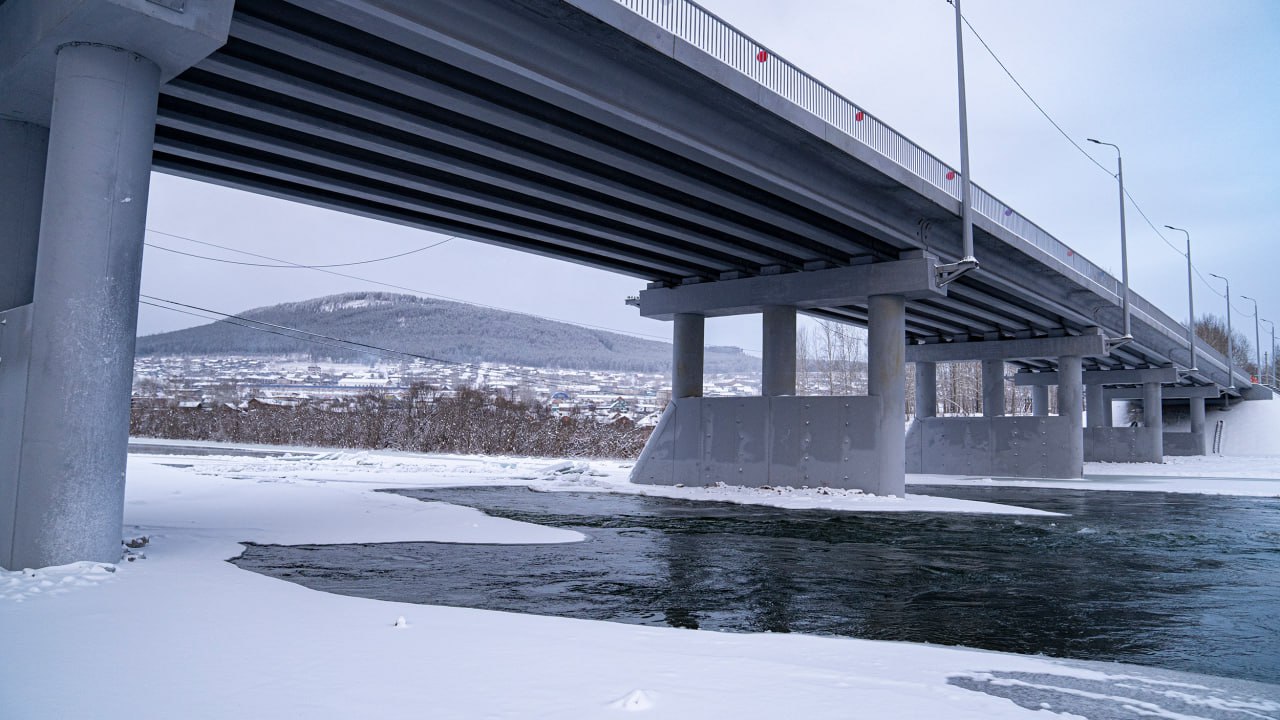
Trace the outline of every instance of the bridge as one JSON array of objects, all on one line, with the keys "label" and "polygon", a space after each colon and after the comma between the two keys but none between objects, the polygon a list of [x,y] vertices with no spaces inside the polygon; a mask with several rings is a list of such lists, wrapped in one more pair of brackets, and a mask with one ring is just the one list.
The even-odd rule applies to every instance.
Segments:
[{"label": "bridge", "polygon": [[[641,314],[674,322],[673,401],[632,475],[640,483],[827,484],[902,495],[906,471],[1078,478],[1084,459],[1160,461],[1166,452],[1203,454],[1205,400],[1271,397],[1209,348],[1199,344],[1192,364],[1187,328],[1136,294],[1132,296],[1132,340],[1121,343],[1123,290],[1117,280],[983,189],[973,186],[974,242],[981,269],[958,276],[948,268],[962,257],[960,174],[878,118],[690,1],[667,0],[0,0],[0,251],[0,565],[11,568],[119,558],[132,363],[150,169],[518,249],[633,276],[648,284],[632,302]],[[869,395],[819,399],[795,396],[795,340],[797,311],[869,327]],[[702,398],[702,342],[704,318],[743,313],[764,314],[763,396],[757,398]],[[937,418],[933,379],[937,362],[983,360],[985,417]],[[1006,362],[1034,393],[1032,416],[1000,417]],[[1192,433],[1164,433],[1160,409],[1166,400],[1187,402]],[[1113,428],[1111,399],[1143,399],[1143,426]],[[907,363],[915,363],[917,417],[909,434],[904,428]],[[1059,415],[1049,416],[1048,388],[1057,387]]]}]

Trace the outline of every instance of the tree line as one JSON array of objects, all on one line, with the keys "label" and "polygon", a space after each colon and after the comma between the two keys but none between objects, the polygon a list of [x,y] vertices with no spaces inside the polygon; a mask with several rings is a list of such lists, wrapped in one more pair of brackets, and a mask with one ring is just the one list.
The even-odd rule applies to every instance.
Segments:
[{"label": "tree line", "polygon": [[449,397],[433,397],[429,386],[413,386],[406,401],[396,402],[371,394],[337,412],[306,404],[293,407],[263,406],[245,409],[224,406],[202,409],[136,406],[131,413],[130,435],[142,437],[263,444],[395,450],[438,453],[570,457],[637,457],[651,430],[626,423],[603,424],[588,416],[556,417],[546,405],[502,398],[474,389],[464,389]]}]

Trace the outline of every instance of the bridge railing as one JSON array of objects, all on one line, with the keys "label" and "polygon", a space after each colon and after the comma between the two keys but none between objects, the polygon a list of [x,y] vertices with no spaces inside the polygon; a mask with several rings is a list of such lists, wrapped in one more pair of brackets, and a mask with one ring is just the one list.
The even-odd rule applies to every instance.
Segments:
[{"label": "bridge railing", "polygon": [[[819,118],[959,201],[960,173],[842,95],[690,0],[613,0],[752,79],[764,87]],[[1121,293],[1120,281],[1081,255],[1005,203],[977,185],[972,185],[974,211],[1034,246],[1117,298]],[[1132,306],[1163,326],[1170,334],[1186,332],[1184,326],[1136,294],[1131,299]]]}]

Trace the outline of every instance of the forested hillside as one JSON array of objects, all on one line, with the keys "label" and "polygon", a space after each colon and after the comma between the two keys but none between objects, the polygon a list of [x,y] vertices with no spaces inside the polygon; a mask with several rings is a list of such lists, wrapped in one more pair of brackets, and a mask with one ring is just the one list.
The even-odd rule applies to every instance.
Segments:
[{"label": "forested hillside", "polygon": [[[449,361],[502,363],[535,367],[661,372],[670,370],[671,348],[668,343],[586,328],[527,315],[454,302],[393,293],[361,292],[343,294],[245,311],[241,316],[249,319]],[[370,356],[359,349],[320,344],[278,329],[276,334],[241,327],[231,320],[138,338],[138,355],[309,355],[317,360],[358,361]],[[736,348],[717,347],[706,350],[707,372],[736,372],[757,368],[759,361]]]}]

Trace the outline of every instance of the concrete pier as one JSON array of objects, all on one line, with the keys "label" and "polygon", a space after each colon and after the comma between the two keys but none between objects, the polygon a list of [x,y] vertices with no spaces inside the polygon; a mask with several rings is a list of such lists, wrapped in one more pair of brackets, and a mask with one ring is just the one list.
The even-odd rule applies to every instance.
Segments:
[{"label": "concrete pier", "polygon": [[1059,357],[1058,386],[1057,385],[1059,417],[1063,420],[1064,428],[1058,434],[1054,441],[1060,442],[1064,449],[1064,455],[1072,464],[1073,477],[1081,477],[1083,473],[1084,449],[1082,402],[1082,360],[1080,356],[1068,355]]},{"label": "concrete pier", "polygon": [[1096,428],[1109,427],[1110,402],[1104,398],[1104,386],[1097,383],[1090,383],[1085,385],[1085,409],[1087,418],[1086,423],[1087,427]]},{"label": "concrete pier", "polygon": [[33,296],[48,139],[48,128],[33,124],[0,118],[0,190],[0,254],[4,255],[0,267],[0,312],[32,303]]},{"label": "concrete pier", "polygon": [[134,53],[103,45],[75,44],[63,46],[58,53],[32,317],[30,361],[11,565],[37,567],[76,559],[113,562],[119,559],[132,368],[151,157],[160,72],[157,65]]},{"label": "concrete pier", "polygon": [[1190,406],[1190,419],[1191,433],[1203,436],[1205,429],[1206,415],[1205,398],[1201,397],[1189,398]]},{"label": "concrete pier", "polygon": [[918,362],[914,364],[915,370],[915,417],[920,418],[932,418],[937,416],[937,402],[936,379],[937,368],[936,363],[928,362]]},{"label": "concrete pier", "polygon": [[702,396],[704,379],[704,349],[705,319],[702,315],[681,313],[673,317],[673,358],[672,399]]},{"label": "concrete pier", "polygon": [[1047,386],[1033,386],[1031,394],[1032,396],[1032,415],[1038,417],[1045,417],[1049,415],[1049,395]]},{"label": "concrete pier", "polygon": [[1163,462],[1163,432],[1164,434],[1161,382],[1148,382],[1143,384],[1143,426],[1149,430],[1145,438],[1147,443],[1146,454],[1151,458],[1150,462]]},{"label": "concrete pier", "polygon": [[881,398],[881,412],[877,442],[880,470],[880,483],[875,495],[905,495],[905,300],[901,295],[876,295],[868,298],[868,396]]},{"label": "concrete pier", "polygon": [[999,417],[1005,415],[1005,402],[1004,361],[1000,359],[988,359],[981,362],[983,413],[983,417]]},{"label": "concrete pier", "polygon": [[797,327],[796,308],[792,306],[767,306],[762,312],[762,371],[761,394],[767,397],[796,395]]}]

